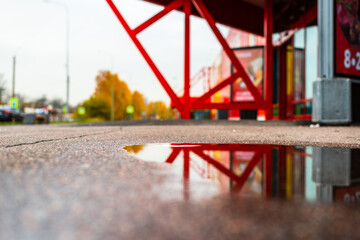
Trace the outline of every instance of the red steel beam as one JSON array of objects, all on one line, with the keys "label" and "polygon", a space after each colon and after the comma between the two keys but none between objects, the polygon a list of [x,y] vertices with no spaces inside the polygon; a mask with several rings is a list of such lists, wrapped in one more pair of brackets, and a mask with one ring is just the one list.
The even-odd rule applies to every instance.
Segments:
[{"label": "red steel beam", "polygon": [[191,4],[191,0],[185,0],[184,2],[185,24],[185,32],[184,37],[185,35],[184,44],[184,76],[184,108],[182,114],[182,118],[185,119],[190,119],[191,115],[191,111],[190,92],[190,77],[191,79],[190,72],[190,26]]},{"label": "red steel beam", "polygon": [[135,34],[138,34],[145,29],[160,19],[173,10],[180,8],[183,4],[183,0],[177,0],[173,2],[172,2],[166,6],[163,10],[158,13],[133,30],[134,35]]},{"label": "red steel beam", "polygon": [[228,85],[233,83],[240,75],[237,71],[236,73],[235,73],[223,81],[213,88],[211,89],[200,97],[193,102],[195,103],[202,103],[217,92],[219,91]]},{"label": "red steel beam", "polygon": [[232,103],[193,103],[192,105],[192,109],[237,109],[235,110],[242,109],[258,109],[264,107],[260,105],[253,102],[234,102]]},{"label": "red steel beam", "polygon": [[125,20],[115,5],[112,0],[106,0],[108,4],[131,39],[140,52],[151,69],[158,79],[160,83],[163,87],[175,105],[179,112],[182,112],[183,108],[179,99],[157,67],[140,42]]},{"label": "red steel beam", "polygon": [[272,105],[273,99],[273,47],[272,43],[273,27],[273,0],[265,0],[264,15],[264,31],[266,44],[265,45],[265,85],[264,83],[265,91],[265,97],[266,105],[265,114],[266,120],[273,120],[273,103]]},{"label": "red steel beam", "polygon": [[208,11],[204,4],[202,0],[192,0],[195,6],[200,14],[207,22],[225,51],[235,68],[239,73],[248,89],[252,94],[254,97],[256,102],[266,107],[266,104],[261,95],[259,91],[254,85],[250,79],[242,65],[223,37],[220,32],[216,26],[216,23]]}]

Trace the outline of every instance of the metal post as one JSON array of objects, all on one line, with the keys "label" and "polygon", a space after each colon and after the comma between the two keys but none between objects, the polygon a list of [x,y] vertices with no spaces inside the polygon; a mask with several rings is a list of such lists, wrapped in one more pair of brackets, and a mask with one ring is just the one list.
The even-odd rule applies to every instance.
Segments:
[{"label": "metal post", "polygon": [[334,59],[335,56],[334,51],[334,26],[335,22],[334,9],[335,4],[334,0],[318,0],[318,21],[319,37],[318,42],[319,46],[318,77],[313,84],[313,106],[312,121],[327,124],[346,124],[351,123],[352,119],[351,112],[351,83],[350,79],[340,78],[334,78],[334,71],[335,66]]},{"label": "metal post", "polygon": [[111,71],[110,75],[111,79],[111,121],[114,121],[114,115],[115,99],[115,95],[114,90],[115,92],[114,85],[114,76],[112,72],[113,72],[114,60],[113,55],[111,55]]},{"label": "metal post", "polygon": [[111,74],[110,73],[111,79],[111,121],[114,121],[114,101],[115,103],[114,95],[115,97],[114,92],[114,76]]},{"label": "metal post", "polygon": [[190,0],[186,0],[184,4],[185,22],[185,36],[184,45],[185,43],[184,64],[184,108],[182,114],[182,118],[185,119],[190,119],[191,112],[190,99],[190,22],[191,6],[191,2]]},{"label": "metal post", "polygon": [[69,48],[70,40],[69,42],[70,27],[69,10],[67,6],[65,5],[64,4],[66,11],[67,19],[66,30],[67,34],[66,32],[67,37],[66,44],[66,80],[67,78],[66,83],[66,108],[67,110],[65,119],[67,120],[69,119],[69,89],[70,81],[69,62]]},{"label": "metal post", "polygon": [[319,45],[319,57],[318,68],[319,72],[318,76],[321,78],[330,79],[334,77],[334,73],[333,71],[334,65],[333,61],[334,53],[333,49],[334,43],[334,34],[333,30],[334,26],[334,11],[333,7],[334,3],[334,0],[318,0],[318,21],[319,33],[318,37]]},{"label": "metal post", "polygon": [[265,0],[264,19],[264,32],[266,40],[265,49],[265,82],[264,87],[265,85],[266,116],[266,120],[271,120],[273,117],[273,105],[272,107],[273,99],[273,45],[272,41],[273,29],[273,0]]},{"label": "metal post", "polygon": [[12,87],[12,96],[14,99],[15,95],[15,81],[16,65],[16,56],[13,56],[13,72]]}]

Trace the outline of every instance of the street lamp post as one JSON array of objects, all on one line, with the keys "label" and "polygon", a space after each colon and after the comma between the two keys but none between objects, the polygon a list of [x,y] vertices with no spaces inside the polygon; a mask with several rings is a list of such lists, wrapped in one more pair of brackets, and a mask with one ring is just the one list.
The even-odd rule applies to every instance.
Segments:
[{"label": "street lamp post", "polygon": [[63,3],[54,1],[45,0],[45,2],[50,3],[52,3],[60,6],[64,8],[66,12],[66,112],[65,119],[68,120],[69,118],[69,114],[68,116],[69,110],[69,87],[70,81],[69,62],[69,40],[70,26],[69,9],[67,5]]}]

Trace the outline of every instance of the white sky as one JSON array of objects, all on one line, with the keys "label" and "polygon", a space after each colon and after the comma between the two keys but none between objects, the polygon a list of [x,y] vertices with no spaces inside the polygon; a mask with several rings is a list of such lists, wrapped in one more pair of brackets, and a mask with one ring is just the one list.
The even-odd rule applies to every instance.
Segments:
[{"label": "white sky", "polygon": [[[15,53],[17,57],[16,80],[16,92],[26,96],[30,100],[46,95],[50,99],[57,97],[65,101],[66,91],[65,55],[66,44],[65,9],[55,4],[47,3],[42,0],[0,0],[0,73],[4,74],[7,84],[8,92],[11,93],[12,69],[12,58]],[[99,70],[110,69],[119,74],[120,78],[128,83],[131,90],[138,90],[143,93],[148,100],[163,100],[169,103],[169,98],[136,48],[127,35],[111,10],[105,0],[56,0],[68,5],[70,12],[70,104],[74,105],[88,99],[93,92],[95,85],[95,78]],[[140,39],[171,86],[178,90],[183,84],[183,17],[181,13],[173,12],[139,35]],[[201,67],[212,65],[221,48],[217,41],[204,21],[193,17],[191,27],[192,37],[191,41],[192,53],[191,72],[193,76]],[[116,5],[133,28],[163,8],[138,0],[115,0]],[[221,31],[225,35],[229,29],[221,27]]]}]

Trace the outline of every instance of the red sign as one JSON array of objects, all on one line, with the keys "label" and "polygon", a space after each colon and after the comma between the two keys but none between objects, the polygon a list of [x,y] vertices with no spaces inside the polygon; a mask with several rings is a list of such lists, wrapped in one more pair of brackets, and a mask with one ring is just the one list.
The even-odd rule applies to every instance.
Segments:
[{"label": "red sign", "polygon": [[359,0],[336,0],[335,17],[335,68],[335,75],[351,77],[355,77],[355,78],[360,76],[360,29],[359,6]]},{"label": "red sign", "polygon": [[[264,64],[264,60],[263,53],[264,55],[263,47],[254,47],[248,48],[238,49],[234,51],[237,57],[246,71],[249,77],[255,86],[259,91],[261,95],[263,94]],[[232,88],[232,102],[244,102],[255,101],[255,100],[251,93],[247,88],[243,80],[240,78],[233,83]]]}]

